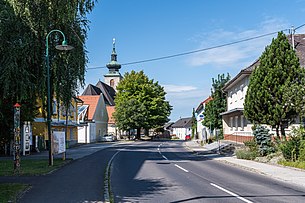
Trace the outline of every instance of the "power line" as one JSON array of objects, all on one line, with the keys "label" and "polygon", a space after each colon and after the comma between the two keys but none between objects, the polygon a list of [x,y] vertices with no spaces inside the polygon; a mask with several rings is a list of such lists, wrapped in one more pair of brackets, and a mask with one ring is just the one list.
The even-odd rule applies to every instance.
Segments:
[{"label": "power line", "polygon": [[[244,42],[249,41],[256,39],[265,37],[271,35],[277,34],[279,32],[283,32],[288,30],[290,29],[284,29],[282,30],[265,34],[257,36],[244,39],[228,43],[220,45],[218,45],[206,48],[181,53],[170,55],[159,57],[148,59],[131,62],[120,64],[123,66],[149,62],[167,59],[182,56],[197,53],[206,51],[219,48],[236,44]],[[106,68],[106,66],[101,66],[103,67],[95,67],[87,68],[87,70],[98,69],[102,68]],[[305,26],[305,24],[302,25],[297,27],[295,30]]]},{"label": "power line", "polygon": [[299,26],[294,29],[295,30],[296,30],[304,26],[305,26],[305,24],[303,24]]}]

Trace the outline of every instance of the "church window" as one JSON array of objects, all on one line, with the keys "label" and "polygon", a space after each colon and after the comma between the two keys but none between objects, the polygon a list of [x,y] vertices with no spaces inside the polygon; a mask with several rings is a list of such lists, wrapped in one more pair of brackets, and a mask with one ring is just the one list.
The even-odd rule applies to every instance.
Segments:
[{"label": "church window", "polygon": [[111,79],[110,82],[110,86],[113,87],[114,87],[114,79]]}]

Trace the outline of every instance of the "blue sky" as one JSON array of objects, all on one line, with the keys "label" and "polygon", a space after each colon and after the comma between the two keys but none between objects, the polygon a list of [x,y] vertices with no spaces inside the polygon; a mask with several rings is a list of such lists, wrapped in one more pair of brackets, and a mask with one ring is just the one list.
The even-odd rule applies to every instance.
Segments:
[{"label": "blue sky", "polygon": [[[99,80],[103,81],[103,75],[109,71],[105,68],[89,69],[97,67],[103,67],[109,62],[112,48],[112,39],[116,37],[116,49],[118,56],[118,62],[122,64],[132,62],[172,55],[211,47],[241,40],[294,27],[297,27],[305,23],[305,0],[194,0],[99,0],[92,13],[88,16],[91,22],[86,45],[88,51],[89,63],[85,78],[86,84],[96,84]],[[143,70],[148,77],[157,81],[164,87],[167,94],[166,98],[174,108],[170,117],[173,122],[182,117],[188,117],[192,115],[192,108],[196,108],[200,103],[210,95],[212,78],[217,78],[217,74],[228,73],[233,77],[242,69],[246,67],[259,57],[266,45],[270,44],[271,39],[277,35],[269,36],[233,45],[187,55],[156,61],[125,66],[121,68],[122,76],[126,72]],[[295,31],[298,33],[305,33],[305,26]]]}]

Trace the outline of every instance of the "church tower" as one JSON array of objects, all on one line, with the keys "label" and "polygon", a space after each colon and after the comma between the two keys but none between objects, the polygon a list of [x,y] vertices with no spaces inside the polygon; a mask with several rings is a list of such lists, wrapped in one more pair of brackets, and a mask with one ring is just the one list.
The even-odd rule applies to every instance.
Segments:
[{"label": "church tower", "polygon": [[108,69],[109,70],[107,74],[104,75],[104,80],[105,84],[106,84],[112,87],[116,92],[116,88],[118,84],[122,78],[121,74],[120,74],[119,70],[121,67],[121,66],[117,61],[117,55],[115,49],[115,39],[113,39],[113,47],[111,56],[111,60],[106,66]]}]

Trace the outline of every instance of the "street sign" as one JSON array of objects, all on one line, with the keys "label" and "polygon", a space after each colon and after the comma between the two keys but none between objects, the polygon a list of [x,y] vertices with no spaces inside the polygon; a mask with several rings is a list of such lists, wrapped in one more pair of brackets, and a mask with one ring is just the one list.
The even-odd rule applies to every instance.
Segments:
[{"label": "street sign", "polygon": [[31,138],[32,134],[32,130],[30,122],[26,121],[25,123],[24,121],[23,130],[23,155],[25,155],[28,151],[28,153],[30,152]]},{"label": "street sign", "polygon": [[61,131],[53,131],[53,154],[60,154],[65,152],[66,151],[65,138],[65,132]]}]

